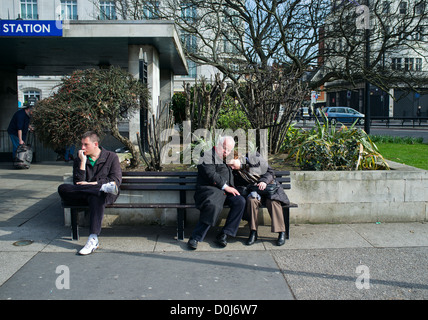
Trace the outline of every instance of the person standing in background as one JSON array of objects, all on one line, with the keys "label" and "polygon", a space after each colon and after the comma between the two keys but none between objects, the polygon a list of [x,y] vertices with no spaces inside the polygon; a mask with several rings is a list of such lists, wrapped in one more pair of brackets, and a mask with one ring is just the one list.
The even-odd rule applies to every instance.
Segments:
[{"label": "person standing in background", "polygon": [[13,146],[13,150],[12,155],[14,160],[16,153],[16,151],[19,145],[25,144],[26,139],[29,128],[31,131],[33,129],[30,125],[31,116],[37,99],[29,99],[26,103],[24,108],[17,111],[13,116],[9,124],[7,131],[10,137]]}]

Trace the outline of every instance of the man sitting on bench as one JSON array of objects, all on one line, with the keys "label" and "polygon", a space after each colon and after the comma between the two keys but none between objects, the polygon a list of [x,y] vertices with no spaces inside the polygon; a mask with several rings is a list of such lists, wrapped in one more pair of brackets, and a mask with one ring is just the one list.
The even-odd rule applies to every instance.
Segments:
[{"label": "man sitting on bench", "polygon": [[210,150],[206,151],[199,161],[198,168],[197,184],[194,196],[196,206],[200,211],[200,215],[199,220],[191,235],[187,244],[189,248],[193,250],[197,249],[198,242],[203,241],[210,227],[214,226],[223,208],[225,202],[231,207],[227,217],[225,224],[215,241],[222,247],[226,247],[227,243],[227,236],[235,237],[242,217],[245,209],[246,201],[234,187],[234,183],[232,170],[226,163],[226,158],[233,150],[235,143],[233,137],[229,136],[225,136],[220,138],[216,146]]},{"label": "man sitting on bench", "polygon": [[84,255],[90,254],[99,247],[98,235],[100,234],[102,222],[104,214],[105,205],[114,203],[118,196],[119,191],[118,189],[122,180],[122,173],[118,157],[114,152],[108,151],[99,146],[99,136],[94,131],[88,131],[82,135],[82,149],[78,151],[78,157],[74,158],[73,171],[73,184],[63,184],[58,187],[58,192],[63,202],[75,205],[85,204],[89,206],[90,222],[89,229],[90,235],[86,244],[78,253]]}]

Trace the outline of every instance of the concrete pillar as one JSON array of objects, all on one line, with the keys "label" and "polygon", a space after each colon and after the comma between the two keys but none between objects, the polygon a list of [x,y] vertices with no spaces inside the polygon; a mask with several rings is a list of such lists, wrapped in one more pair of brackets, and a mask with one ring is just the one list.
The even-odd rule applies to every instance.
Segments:
[{"label": "concrete pillar", "polygon": [[150,92],[151,98],[149,104],[151,112],[156,116],[158,112],[159,106],[158,107],[160,96],[160,81],[161,81],[160,77],[159,54],[155,47],[149,46],[143,46],[143,51],[147,52],[148,68],[148,87]]},{"label": "concrete pillar", "polygon": [[172,99],[172,96],[174,92],[174,76],[171,70],[163,69],[160,72],[160,100],[162,104],[161,106],[161,110],[163,109],[165,105],[170,103]]},{"label": "concrete pillar", "polygon": [[[128,71],[134,78],[139,79],[139,54],[140,46],[132,45],[128,45]],[[129,139],[133,144],[138,146],[138,142],[137,140],[136,133],[140,131],[140,112],[136,112],[130,116],[129,123]]]},{"label": "concrete pillar", "polygon": [[[135,78],[139,78],[139,59],[140,47],[146,53],[148,68],[148,87],[150,92],[149,109],[149,117],[151,117],[150,113],[157,114],[159,97],[160,97],[160,77],[159,54],[157,50],[153,46],[147,45],[128,45],[128,70]],[[136,133],[140,131],[140,116],[138,112],[131,117],[129,124],[129,136],[131,141],[135,144],[137,144]]]},{"label": "concrete pillar", "polygon": [[18,95],[17,74],[16,70],[0,70],[0,115],[1,113],[0,122],[0,130],[7,130],[10,120],[15,112],[18,111]]}]

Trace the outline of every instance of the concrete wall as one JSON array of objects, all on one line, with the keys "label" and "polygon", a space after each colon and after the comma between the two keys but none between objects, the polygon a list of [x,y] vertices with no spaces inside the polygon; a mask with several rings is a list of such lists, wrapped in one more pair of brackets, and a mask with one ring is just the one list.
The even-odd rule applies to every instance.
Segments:
[{"label": "concrete wall", "polygon": [[[291,209],[291,223],[348,223],[428,221],[428,171],[418,169],[395,163],[390,163],[394,170],[386,171],[339,171],[331,172],[297,171],[292,172],[292,189],[286,192],[293,203],[297,203],[300,207]],[[176,209],[142,209],[138,210],[126,209],[107,209],[104,224],[149,224],[176,225]],[[136,191],[121,192],[118,202],[179,202],[178,193],[172,192],[146,192],[142,195]],[[189,210],[187,216],[189,225],[195,224],[199,215],[198,210]],[[270,218],[265,208],[259,220],[261,224],[270,225]],[[187,192],[188,203],[193,202],[193,192]],[[224,221],[228,210],[224,210],[220,224]],[[140,213],[144,210],[144,215]]]},{"label": "concrete wall", "polygon": [[292,173],[292,189],[288,193],[290,199],[298,204],[299,208],[293,209],[291,215],[293,223],[349,223],[372,222],[427,221],[428,217],[428,171],[394,163],[390,163],[394,170],[386,171],[317,172],[305,171],[297,171]]}]

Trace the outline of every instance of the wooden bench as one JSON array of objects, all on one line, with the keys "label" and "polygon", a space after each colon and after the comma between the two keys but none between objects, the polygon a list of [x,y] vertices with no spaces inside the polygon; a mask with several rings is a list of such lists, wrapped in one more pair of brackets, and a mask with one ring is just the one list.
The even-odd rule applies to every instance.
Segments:
[{"label": "wooden bench", "polygon": [[[195,204],[187,202],[186,192],[191,191],[195,191],[196,185],[197,172],[155,172],[151,171],[139,172],[131,172],[123,172],[123,176],[122,183],[120,187],[121,191],[126,190],[135,190],[143,192],[147,191],[175,191],[179,192],[179,202],[173,203],[116,203],[105,206],[108,208],[144,209],[163,208],[173,208],[177,210],[177,240],[184,240],[184,229],[186,221],[186,209],[195,208]],[[63,202],[62,205],[64,209],[69,208],[71,212],[71,218],[72,240],[79,240],[78,223],[78,212],[83,210],[88,211],[88,206],[68,204]],[[276,179],[281,185],[283,189],[290,189],[290,171],[276,171]],[[283,210],[284,220],[286,228],[286,238],[289,239],[289,209],[297,206],[297,204],[291,203],[288,205],[284,205]]]}]

